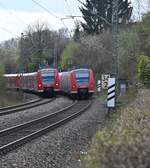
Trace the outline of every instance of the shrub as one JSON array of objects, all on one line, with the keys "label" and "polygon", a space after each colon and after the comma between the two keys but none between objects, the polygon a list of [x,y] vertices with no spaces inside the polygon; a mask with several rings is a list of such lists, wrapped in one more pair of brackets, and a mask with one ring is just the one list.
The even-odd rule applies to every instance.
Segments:
[{"label": "shrub", "polygon": [[137,31],[137,27],[135,26],[133,26],[125,29],[121,29],[119,36],[119,48],[118,63],[119,77],[122,78],[128,79],[129,81],[133,83],[134,82],[137,80],[137,57],[139,54],[139,48],[140,40]]},{"label": "shrub", "polygon": [[105,128],[101,131],[99,131],[93,140],[91,148],[84,160],[86,168],[146,168],[150,167],[149,152],[150,154],[150,131],[149,133],[150,125],[150,114],[149,112],[150,106],[149,104],[150,90],[146,89],[140,91],[135,100],[127,107],[122,108],[118,113],[113,115],[111,124]]},{"label": "shrub", "polygon": [[144,85],[149,87],[150,85],[150,57],[142,55],[141,55],[138,61],[138,75],[140,80]]},{"label": "shrub", "polygon": [[5,86],[5,82],[3,76],[3,69],[1,65],[0,68],[0,92],[1,94],[4,90]]},{"label": "shrub", "polygon": [[62,69],[66,69],[71,67],[72,65],[72,61],[74,60],[72,60],[74,55],[78,48],[78,43],[72,41],[72,42],[69,43],[63,51],[63,52],[61,56],[60,67],[61,65]]}]

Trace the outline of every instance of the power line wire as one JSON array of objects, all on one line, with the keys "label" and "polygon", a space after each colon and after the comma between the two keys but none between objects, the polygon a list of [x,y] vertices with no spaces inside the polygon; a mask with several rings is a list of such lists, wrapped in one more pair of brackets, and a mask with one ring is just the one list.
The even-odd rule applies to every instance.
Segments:
[{"label": "power line wire", "polygon": [[61,19],[56,15],[54,14],[48,9],[35,0],[32,0],[33,2],[47,12],[51,15],[58,19]]},{"label": "power line wire", "polygon": [[14,36],[18,36],[18,35],[3,27],[0,27],[0,29]]},{"label": "power line wire", "polygon": [[72,15],[72,12],[71,11],[67,0],[65,0],[69,13]]},{"label": "power line wire", "polygon": [[10,15],[14,15],[17,20],[23,23],[28,26],[28,24],[23,20],[15,14],[13,13],[15,12],[10,11],[5,5],[0,2],[0,6],[5,9],[7,10]]},{"label": "power line wire", "polygon": [[67,27],[62,19],[53,13],[48,9],[44,6],[42,5],[40,5],[42,4],[36,1],[37,0],[32,0],[33,2],[41,8],[52,16],[56,18],[61,21],[61,22],[63,25],[68,31],[71,37],[71,32],[70,31]]},{"label": "power line wire", "polygon": [[[70,9],[68,2],[68,0],[65,0],[68,10],[70,14],[71,19],[73,19],[75,26],[76,24],[75,16],[74,18],[73,15]],[[68,18],[65,19],[69,19],[69,15]],[[64,18],[62,19],[61,17],[62,20],[66,18]]]},{"label": "power line wire", "polygon": [[[71,19],[79,18],[83,18],[83,16],[77,15],[69,15],[63,18],[61,18],[62,20]],[[104,18],[100,16],[95,15],[104,21],[109,25],[111,25],[111,23],[109,22]],[[87,16],[85,17],[89,17],[91,16]]]},{"label": "power line wire", "polygon": [[83,5],[85,5],[84,2],[83,2],[80,0],[77,1]]}]

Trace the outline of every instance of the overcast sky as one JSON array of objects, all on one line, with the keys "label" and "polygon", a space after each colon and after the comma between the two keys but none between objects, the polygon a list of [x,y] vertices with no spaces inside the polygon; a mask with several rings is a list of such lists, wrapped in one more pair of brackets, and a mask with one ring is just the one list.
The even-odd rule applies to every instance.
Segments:
[{"label": "overcast sky", "polygon": [[[78,1],[76,0],[25,0],[0,0],[0,42],[8,39],[14,37],[19,37],[22,31],[23,33],[29,24],[32,24],[38,20],[42,22],[47,22],[45,23],[49,24],[50,28],[57,29],[64,27],[64,25],[59,18],[63,18],[67,15],[81,15],[81,14],[78,7],[80,5]],[[71,30],[74,26],[74,21],[72,20],[63,20],[66,26]],[[146,10],[147,6],[146,2],[149,0],[139,0],[141,4],[142,8],[141,11]],[[50,12],[51,13],[49,13],[45,11],[33,2],[34,1],[35,1],[46,7]],[[138,8],[136,6],[135,10],[137,11]],[[131,2],[135,1],[137,0],[131,0],[133,1]]]}]

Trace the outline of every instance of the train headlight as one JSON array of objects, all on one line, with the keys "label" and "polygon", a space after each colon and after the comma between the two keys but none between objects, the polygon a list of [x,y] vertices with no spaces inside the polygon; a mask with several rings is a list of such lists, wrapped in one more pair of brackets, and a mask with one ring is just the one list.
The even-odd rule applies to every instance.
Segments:
[{"label": "train headlight", "polygon": [[38,84],[38,87],[41,88],[42,86],[42,84]]},{"label": "train headlight", "polygon": [[59,83],[54,84],[57,86],[59,86]]}]

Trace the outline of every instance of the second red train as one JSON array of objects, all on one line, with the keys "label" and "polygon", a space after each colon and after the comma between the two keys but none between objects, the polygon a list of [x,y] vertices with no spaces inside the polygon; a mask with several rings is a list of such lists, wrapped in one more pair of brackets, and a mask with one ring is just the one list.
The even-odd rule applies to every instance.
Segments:
[{"label": "second red train", "polygon": [[65,93],[69,95],[73,98],[87,98],[92,97],[92,96],[94,92],[94,78],[93,71],[90,69],[77,69],[66,72],[63,72],[59,73],[60,79],[60,88],[61,92]]}]

